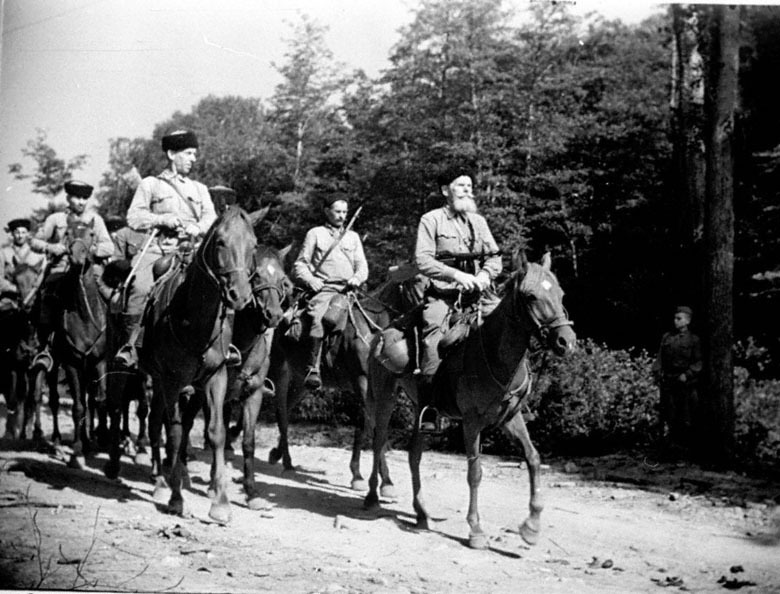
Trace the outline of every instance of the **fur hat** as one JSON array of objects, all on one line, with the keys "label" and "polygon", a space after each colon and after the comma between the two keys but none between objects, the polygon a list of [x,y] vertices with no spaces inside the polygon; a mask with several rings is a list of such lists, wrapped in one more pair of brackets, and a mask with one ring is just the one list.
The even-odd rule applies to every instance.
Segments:
[{"label": "fur hat", "polygon": [[692,317],[692,310],[689,306],[681,305],[676,308],[675,313],[682,313],[687,314],[689,318]]},{"label": "fur hat", "polygon": [[92,194],[94,187],[84,182],[75,180],[64,183],[64,189],[67,195],[70,196],[85,198],[89,198]]},{"label": "fur hat", "polygon": [[191,148],[199,148],[197,137],[192,131],[181,130],[177,130],[162,137],[161,145],[164,152],[170,151],[182,151]]},{"label": "fur hat", "polygon": [[437,185],[439,188],[443,186],[448,186],[456,179],[462,176],[467,176],[471,178],[472,182],[474,181],[474,176],[470,167],[466,164],[455,164],[447,167],[438,174],[437,179]]},{"label": "fur hat", "polygon": [[29,231],[31,228],[31,223],[30,219],[24,218],[17,218],[8,222],[7,227],[7,232],[12,232],[16,229],[20,227],[25,227]]}]

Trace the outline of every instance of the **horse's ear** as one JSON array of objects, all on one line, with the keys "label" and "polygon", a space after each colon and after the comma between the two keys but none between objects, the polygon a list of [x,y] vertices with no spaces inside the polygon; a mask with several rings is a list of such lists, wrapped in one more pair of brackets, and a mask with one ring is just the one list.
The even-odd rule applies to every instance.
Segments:
[{"label": "horse's ear", "polygon": [[291,250],[293,246],[293,243],[290,243],[279,251],[279,255],[281,260],[284,261],[287,257]]},{"label": "horse's ear", "polygon": [[249,214],[249,217],[253,227],[257,226],[265,217],[270,209],[270,204],[260,209]]},{"label": "horse's ear", "polygon": [[512,256],[513,269],[520,272],[523,276],[527,270],[528,262],[525,250],[521,249],[516,249]]},{"label": "horse's ear", "polygon": [[546,270],[550,270],[551,266],[551,255],[549,251],[543,255],[541,263],[542,267]]}]

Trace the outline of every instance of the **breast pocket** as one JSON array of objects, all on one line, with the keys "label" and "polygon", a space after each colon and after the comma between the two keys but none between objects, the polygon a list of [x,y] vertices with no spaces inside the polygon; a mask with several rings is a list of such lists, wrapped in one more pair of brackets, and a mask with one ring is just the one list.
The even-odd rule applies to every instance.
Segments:
[{"label": "breast pocket", "polygon": [[150,204],[150,209],[154,214],[174,213],[177,211],[176,207],[177,197],[171,194],[164,193],[152,197]]},{"label": "breast pocket", "polygon": [[443,232],[439,232],[436,243],[437,252],[441,252],[445,251],[452,252],[457,252],[464,251],[464,246],[462,245],[462,241],[459,235],[453,232],[445,231]]}]

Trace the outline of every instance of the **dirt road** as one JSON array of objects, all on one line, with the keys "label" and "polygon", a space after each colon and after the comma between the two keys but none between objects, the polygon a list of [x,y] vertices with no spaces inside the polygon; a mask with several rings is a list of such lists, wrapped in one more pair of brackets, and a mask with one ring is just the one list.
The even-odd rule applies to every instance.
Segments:
[{"label": "dirt road", "polygon": [[[202,424],[196,424],[192,490],[185,493],[189,517],[170,516],[152,498],[147,468],[125,461],[120,482],[102,477],[103,455],[90,460],[87,471],[74,471],[53,451],[31,451],[30,444],[13,444],[3,438],[0,454],[0,588],[176,592],[331,592],[419,593],[438,592],[648,592],[673,591],[715,592],[742,587],[742,592],[780,592],[780,485],[729,474],[710,473],[675,465],[650,465],[646,460],[618,457],[548,462],[543,477],[546,504],[541,541],[533,549],[523,542],[516,530],[527,514],[528,480],[520,461],[485,456],[480,506],[484,526],[492,536],[489,550],[477,551],[467,548],[465,461],[462,456],[425,452],[422,468],[426,499],[438,521],[428,533],[414,530],[406,453],[393,450],[388,459],[399,496],[378,515],[363,511],[362,494],[349,490],[348,449],[328,446],[309,428],[295,429],[292,454],[299,471],[290,474],[264,462],[277,433],[273,427],[259,427],[258,480],[267,486],[268,510],[251,512],[245,505],[240,486],[240,454],[233,457],[231,499],[234,503],[232,523],[226,527],[209,522],[207,491],[209,453],[201,449]],[[370,454],[364,453],[364,468],[370,468]]]}]

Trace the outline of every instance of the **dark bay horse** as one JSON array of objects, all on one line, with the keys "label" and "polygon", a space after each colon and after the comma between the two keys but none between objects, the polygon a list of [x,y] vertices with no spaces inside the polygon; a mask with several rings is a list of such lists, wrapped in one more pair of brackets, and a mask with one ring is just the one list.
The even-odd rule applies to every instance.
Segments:
[{"label": "dark bay horse", "polygon": [[[547,253],[540,264],[528,263],[522,255],[514,258],[514,271],[504,288],[504,295],[495,310],[484,317],[484,322],[446,353],[433,381],[435,403],[441,414],[462,420],[467,461],[470,498],[467,520],[470,526],[469,547],[480,548],[488,547],[488,539],[481,526],[478,508],[478,490],[481,479],[480,433],[487,428],[498,426],[523,451],[528,466],[530,485],[530,514],[520,528],[521,537],[531,545],[537,542],[540,529],[540,514],[543,507],[539,490],[540,457],[531,441],[520,407],[530,390],[531,381],[527,358],[530,338],[538,334],[556,354],[564,355],[575,348],[576,338],[562,303],[563,293],[555,276],[550,270],[550,257]],[[387,442],[387,428],[396,398],[396,388],[399,383],[413,401],[417,402],[417,383],[411,374],[394,375],[373,358],[370,362],[370,386],[367,399],[367,416],[374,429],[374,464],[364,505],[369,509],[379,509],[377,489],[382,454]],[[415,422],[409,451],[414,507],[419,528],[428,529],[430,517],[423,499],[419,468],[423,446],[418,424]]]},{"label": "dark bay horse", "polygon": [[243,429],[242,446],[244,479],[242,484],[249,509],[263,509],[268,504],[260,495],[254,479],[255,427],[262,404],[264,386],[270,363],[270,353],[274,330],[278,326],[284,315],[283,307],[292,287],[284,269],[284,259],[291,247],[279,251],[269,246],[259,245],[255,253],[253,274],[251,278],[253,298],[251,304],[235,314],[232,342],[242,352],[242,367],[228,369],[228,389],[225,418],[226,424],[231,416],[229,410],[233,404],[240,403],[241,419],[239,430]]},{"label": "dark bay horse", "polygon": [[[341,333],[326,339],[323,348],[323,359],[332,362],[323,366],[323,381],[325,385],[353,391],[359,399],[362,411],[368,389],[368,364],[374,338],[394,318],[411,310],[418,302],[413,290],[414,278],[396,280],[390,279],[370,293],[353,293],[349,295],[351,305],[346,326]],[[288,438],[289,412],[305,395],[307,389],[303,385],[308,363],[308,355],[305,345],[277,331],[272,347],[270,376],[276,385],[277,422],[279,429],[279,441],[277,447],[272,449],[269,455],[269,461],[272,465],[281,459],[287,471],[294,468],[290,455]],[[367,485],[360,471],[360,458],[364,437],[364,417],[361,413],[356,422],[350,465],[352,475],[351,486],[354,490],[366,491]],[[382,454],[381,460],[382,492],[385,497],[394,497],[394,488]]]},{"label": "dark bay horse", "polygon": [[[37,334],[31,318],[31,297],[38,285],[42,272],[41,267],[33,267],[25,262],[15,267],[11,275],[12,282],[16,285],[18,292],[0,295],[0,383],[0,390],[5,396],[7,409],[6,434],[13,439],[19,438],[25,439],[27,415],[32,413],[32,408],[28,403],[28,368],[38,347]],[[42,436],[39,415],[36,425],[37,437]],[[20,407],[24,407],[25,414],[22,418]]]},{"label": "dark bay horse", "polygon": [[[184,413],[190,404],[183,391],[188,385],[204,392],[209,413],[208,434],[212,450],[212,482],[216,490],[209,513],[210,517],[221,523],[229,522],[231,513],[227,492],[224,452],[225,432],[223,409],[227,384],[226,355],[233,334],[227,319],[229,310],[241,311],[253,299],[250,279],[257,242],[253,227],[254,218],[239,208],[231,207],[214,222],[182,274],[174,269],[162,276],[154,287],[145,313],[143,346],[140,351],[140,367],[152,377],[153,396],[152,409],[160,411],[166,431],[166,454],[171,463],[167,484],[170,489],[169,510],[179,515],[184,513],[182,486],[186,473],[186,432],[189,428],[183,426]],[[150,436],[160,427],[152,428],[153,416],[150,420]],[[152,457],[159,456],[159,448],[153,448]]]},{"label": "dark bay horse", "polygon": [[92,261],[92,250],[95,240],[94,225],[76,221],[68,225],[64,239],[67,247],[68,266],[59,284],[59,297],[61,302],[62,314],[55,332],[53,354],[54,364],[51,372],[38,368],[32,381],[36,408],[41,406],[44,383],[48,382],[49,404],[53,419],[53,440],[56,444],[61,439],[57,420],[59,409],[58,373],[59,365],[64,369],[73,402],[72,411],[74,438],[69,465],[75,468],[84,468],[86,454],[92,453],[93,415],[98,414],[98,433],[107,436],[108,430],[105,410],[106,362],[106,302],[99,290],[97,278],[103,269]]}]

